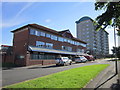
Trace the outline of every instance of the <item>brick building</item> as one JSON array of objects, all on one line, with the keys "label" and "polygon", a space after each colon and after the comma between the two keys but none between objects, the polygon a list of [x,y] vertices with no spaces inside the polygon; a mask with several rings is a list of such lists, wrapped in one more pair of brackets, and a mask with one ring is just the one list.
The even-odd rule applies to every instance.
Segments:
[{"label": "brick building", "polygon": [[29,24],[27,25],[22,27],[15,30],[11,31],[14,35],[13,40],[13,59],[14,63],[23,66],[25,66],[39,64],[45,65],[43,64],[51,64],[55,63],[55,58],[59,56],[69,56],[67,57],[71,58],[77,55],[81,55],[84,54],[86,47],[86,42],[80,40],[72,36],[72,35],[69,30],[60,31],[56,31],[40,25],[34,24]]},{"label": "brick building", "polygon": [[5,45],[1,45],[0,54],[2,57],[2,63],[14,63],[13,60],[13,47],[11,46]]}]

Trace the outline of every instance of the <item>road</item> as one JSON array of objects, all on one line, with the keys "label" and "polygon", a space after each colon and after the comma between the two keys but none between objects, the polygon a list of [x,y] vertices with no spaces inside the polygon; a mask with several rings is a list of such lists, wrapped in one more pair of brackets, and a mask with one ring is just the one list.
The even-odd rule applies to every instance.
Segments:
[{"label": "road", "polygon": [[40,66],[42,65],[31,66],[25,67],[15,68],[4,70],[2,72],[2,86],[10,85],[13,84],[28,80],[33,79],[39,77],[40,77],[54,73],[70,69],[84,66],[99,64],[104,64],[109,63],[111,63],[106,61],[106,60],[99,60],[95,61],[84,63],[73,64],[69,66],[58,66],[52,65]]}]

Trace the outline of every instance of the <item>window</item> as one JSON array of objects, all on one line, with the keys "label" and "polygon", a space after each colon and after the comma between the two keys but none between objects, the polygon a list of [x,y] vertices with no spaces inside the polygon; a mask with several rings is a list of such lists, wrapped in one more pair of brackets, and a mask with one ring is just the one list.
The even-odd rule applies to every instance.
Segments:
[{"label": "window", "polygon": [[69,43],[72,41],[68,40],[68,44]]},{"label": "window", "polygon": [[45,55],[45,59],[55,59],[55,56],[53,55]]},{"label": "window", "polygon": [[81,49],[81,52],[84,53],[84,49]]},{"label": "window", "polygon": [[72,47],[62,46],[62,50],[71,51],[72,51]]},{"label": "window", "polygon": [[36,54],[31,54],[31,59],[36,59],[34,60],[38,59],[38,55]]},{"label": "window", "polygon": [[87,45],[90,45],[88,42]]},{"label": "window", "polygon": [[59,41],[63,42],[63,38],[62,37],[58,37],[58,41]]},{"label": "window", "polygon": [[42,54],[36,53],[38,54],[32,53],[31,56],[31,60],[43,60],[47,59],[47,60],[51,59],[55,59],[55,55],[43,54]]},{"label": "window", "polygon": [[86,24],[87,27],[90,25]]},{"label": "window", "polygon": [[41,47],[45,47],[45,43],[40,41],[36,41],[36,46]]},{"label": "window", "polygon": [[51,43],[46,43],[46,48],[53,48],[53,44]]},{"label": "window", "polygon": [[90,21],[87,20],[86,22],[88,23]]},{"label": "window", "polygon": [[41,32],[40,31],[36,31],[36,35],[39,36],[41,35]]},{"label": "window", "polygon": [[87,43],[89,40],[90,39],[87,39]]},{"label": "window", "polygon": [[74,42],[76,41],[72,41],[72,44],[76,43]]},{"label": "window", "polygon": [[31,35],[35,35],[36,34],[36,30],[31,29],[30,32]]},{"label": "window", "polygon": [[96,50],[95,46],[93,49]]},{"label": "window", "polygon": [[67,39],[64,38],[64,42],[67,42]]},{"label": "window", "polygon": [[72,40],[70,40],[70,44],[72,44]]},{"label": "window", "polygon": [[47,33],[46,36],[46,37],[51,38],[51,35]]},{"label": "window", "polygon": [[45,36],[45,33],[43,32],[41,32],[41,36]]},{"label": "window", "polygon": [[77,45],[77,42],[75,42],[75,45]]},{"label": "window", "polygon": [[89,38],[89,35],[87,35],[87,38]]},{"label": "window", "polygon": [[81,52],[81,49],[77,49],[77,52]]},{"label": "window", "polygon": [[89,34],[89,32],[86,33]]},{"label": "window", "polygon": [[68,47],[68,51],[72,51],[72,47]]},{"label": "window", "polygon": [[89,30],[89,28],[86,28],[86,30]]},{"label": "window", "polygon": [[79,41],[78,43],[77,41],[77,45],[80,45]]},{"label": "window", "polygon": [[86,47],[86,44],[81,43],[81,46]]},{"label": "window", "polygon": [[66,50],[66,47],[64,46],[62,46],[62,50]]},{"label": "window", "polygon": [[57,36],[53,35],[51,35],[51,39],[56,40],[57,40]]}]

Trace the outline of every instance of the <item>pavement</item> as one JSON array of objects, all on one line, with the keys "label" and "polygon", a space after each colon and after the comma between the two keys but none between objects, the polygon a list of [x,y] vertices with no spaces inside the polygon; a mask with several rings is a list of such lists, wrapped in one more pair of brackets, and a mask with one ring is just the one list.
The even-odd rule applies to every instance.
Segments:
[{"label": "pavement", "polygon": [[[110,65],[110,66],[104,70],[95,78],[90,81],[85,87],[86,88],[90,88],[96,90],[94,89],[98,90],[97,89],[99,90],[100,89],[104,89],[108,90],[106,89],[113,90],[120,90],[120,83],[119,85],[117,81],[118,79],[118,75],[119,74],[115,75],[115,62],[113,61],[107,61],[111,63],[109,63]],[[119,64],[120,66],[120,61]],[[120,70],[119,73],[120,75]],[[109,79],[110,78],[112,79]],[[104,83],[105,82],[107,83]]]}]

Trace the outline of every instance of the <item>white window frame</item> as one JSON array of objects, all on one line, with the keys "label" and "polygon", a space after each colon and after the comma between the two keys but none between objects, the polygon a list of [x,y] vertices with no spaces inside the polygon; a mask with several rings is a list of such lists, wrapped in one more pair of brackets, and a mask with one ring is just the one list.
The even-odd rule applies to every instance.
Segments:
[{"label": "white window frame", "polygon": [[39,35],[45,37],[45,32],[41,32],[41,35]]},{"label": "white window frame", "polygon": [[46,48],[53,48],[53,44],[51,43],[46,43]]},{"label": "white window frame", "polygon": [[51,38],[51,34],[46,33],[46,37],[49,38]]},{"label": "white window frame", "polygon": [[40,41],[36,41],[36,46],[39,47],[45,47],[45,42]]}]

